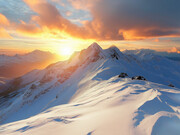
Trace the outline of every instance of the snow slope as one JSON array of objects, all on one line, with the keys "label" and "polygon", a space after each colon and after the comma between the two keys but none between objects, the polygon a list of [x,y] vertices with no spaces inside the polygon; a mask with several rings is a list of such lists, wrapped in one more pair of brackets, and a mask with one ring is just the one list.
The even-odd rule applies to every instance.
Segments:
[{"label": "snow slope", "polygon": [[[111,134],[116,135],[122,134],[123,135],[158,135],[156,134],[165,135],[176,135],[180,133],[179,125],[180,127],[180,92],[178,83],[180,80],[178,63],[158,56],[154,56],[150,59],[141,60],[131,55],[126,55],[121,52],[115,47],[104,50],[94,43],[87,49],[77,53],[69,60],[51,65],[43,70],[35,70],[22,77],[15,83],[17,88],[12,90],[0,97],[0,113],[1,119],[0,134],[34,134],[43,134],[84,135],[107,135]],[[129,76],[142,75],[149,81],[133,80],[129,77],[125,78],[119,78],[118,76],[122,72],[126,72]],[[168,87],[167,85],[170,80],[177,88]],[[159,72],[153,69],[155,66],[159,68]],[[175,77],[173,71],[177,73]]]}]

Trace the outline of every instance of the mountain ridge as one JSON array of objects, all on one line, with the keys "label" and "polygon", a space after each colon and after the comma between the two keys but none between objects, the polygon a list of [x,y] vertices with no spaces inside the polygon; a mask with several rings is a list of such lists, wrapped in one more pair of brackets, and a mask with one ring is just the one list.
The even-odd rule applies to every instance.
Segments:
[{"label": "mountain ridge", "polygon": [[[45,134],[52,132],[51,128],[55,130],[54,134],[60,133],[63,134],[87,134],[92,132],[94,134],[142,134],[154,135],[165,131],[156,127],[160,126],[169,131],[173,129],[169,129],[161,124],[161,120],[167,123],[166,119],[170,119],[169,123],[180,123],[178,119],[179,109],[180,104],[179,100],[180,90],[179,92],[180,84],[179,86],[180,74],[179,63],[155,55],[153,59],[148,59],[142,60],[135,57],[124,54],[115,47],[103,50],[98,44],[93,43],[90,47],[74,54],[73,57],[68,60],[55,63],[42,70],[35,70],[11,82],[11,86],[16,89],[4,96],[0,96],[0,118],[2,125],[0,128],[0,133],[13,134],[23,133],[30,134]],[[148,81],[136,80],[132,80],[131,77],[140,75],[144,76]],[[122,78],[118,77],[120,73],[127,73],[129,77]],[[173,84],[176,88],[168,87],[169,83]],[[176,133],[179,132],[178,128],[175,128]],[[128,129],[132,131],[132,133],[127,133]],[[15,128],[12,123],[17,123]],[[87,126],[90,123],[98,123],[96,124],[91,124]],[[58,123],[58,127],[54,126]],[[78,128],[74,125],[79,125]],[[39,129],[40,128],[44,129],[44,131]],[[170,116],[174,117],[172,120]],[[49,126],[51,123],[53,127]]]}]

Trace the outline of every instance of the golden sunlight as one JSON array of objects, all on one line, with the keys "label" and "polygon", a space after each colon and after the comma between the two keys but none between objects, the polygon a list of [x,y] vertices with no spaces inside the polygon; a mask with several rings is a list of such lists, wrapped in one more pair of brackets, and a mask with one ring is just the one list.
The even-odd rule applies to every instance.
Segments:
[{"label": "golden sunlight", "polygon": [[85,48],[86,48],[91,44],[96,41],[92,40],[84,40],[72,38],[69,37],[68,39],[58,40],[58,39],[50,41],[49,42],[49,43],[54,45],[53,49],[52,47],[52,52],[57,53],[55,54],[59,54],[61,60],[66,60],[76,51],[80,51]]},{"label": "golden sunlight", "polygon": [[66,47],[61,47],[59,51],[60,52],[58,53],[64,57],[70,57],[68,56],[72,55],[73,51],[74,52],[73,48],[72,48],[68,46],[64,46]]}]

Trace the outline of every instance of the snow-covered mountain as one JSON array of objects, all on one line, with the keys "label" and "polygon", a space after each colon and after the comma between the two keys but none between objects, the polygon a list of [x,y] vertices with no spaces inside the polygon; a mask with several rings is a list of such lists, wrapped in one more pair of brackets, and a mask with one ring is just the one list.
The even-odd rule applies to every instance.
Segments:
[{"label": "snow-covered mountain", "polygon": [[[176,135],[180,133],[180,90],[180,72],[179,63],[147,52],[138,53],[137,55],[130,53],[121,53],[117,47],[111,47],[105,50],[95,43],[86,49],[76,53],[67,61],[60,62],[53,64],[42,70],[35,70],[21,77],[11,80],[0,88],[5,92],[1,93],[0,102],[0,120],[1,118],[0,134],[22,134],[31,135],[41,134],[84,135],[120,135],[158,135]],[[136,80],[130,78],[138,75],[144,76],[148,81]],[[122,78],[118,75],[124,72],[130,76]],[[169,83],[176,87],[168,87]]]},{"label": "snow-covered mountain", "polygon": [[35,51],[22,55],[17,54],[13,56],[4,55],[0,55],[0,77],[12,78],[15,77],[21,76],[30,71],[34,69],[41,69],[54,62],[57,62],[58,58],[57,55],[53,54],[49,52],[39,51],[41,50],[35,50]]},{"label": "snow-covered mountain", "polygon": [[[156,55],[168,58],[168,59],[180,62],[180,54],[179,53],[165,52],[159,52],[154,50],[146,49],[138,49],[134,50],[124,50],[123,53],[127,55],[130,55],[128,54],[136,56],[136,55],[147,54],[145,55],[150,54],[148,55],[152,54],[150,55]],[[141,58],[145,59],[142,57],[141,57]]]}]

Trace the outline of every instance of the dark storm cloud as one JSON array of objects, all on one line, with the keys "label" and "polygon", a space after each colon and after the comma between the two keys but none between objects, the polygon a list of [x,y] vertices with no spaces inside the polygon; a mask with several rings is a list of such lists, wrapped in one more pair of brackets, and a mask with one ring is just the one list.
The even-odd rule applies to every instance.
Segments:
[{"label": "dark storm cloud", "polygon": [[[178,0],[93,0],[89,0],[85,3],[84,0],[70,0],[75,7],[77,8],[81,8],[88,7],[94,19],[91,23],[93,25],[92,29],[98,29],[99,33],[107,35],[110,32],[115,34],[111,34],[110,38],[118,37],[116,36],[120,33],[124,35],[124,36],[128,38],[145,37],[168,36],[172,35],[175,36],[179,36],[180,34],[180,7],[179,9],[180,1]],[[97,28],[96,26],[101,23],[101,27]],[[83,3],[83,6],[79,6],[82,5]]]}]

